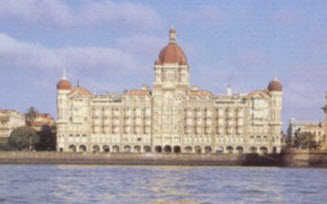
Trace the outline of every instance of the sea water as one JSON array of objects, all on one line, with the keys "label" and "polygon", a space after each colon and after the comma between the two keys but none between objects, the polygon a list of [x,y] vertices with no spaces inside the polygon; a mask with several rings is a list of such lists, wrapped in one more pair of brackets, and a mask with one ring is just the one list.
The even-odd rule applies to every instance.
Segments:
[{"label": "sea water", "polygon": [[251,204],[260,203],[288,203],[292,204],[296,203],[321,204],[327,203],[327,169],[307,169],[303,168],[297,169],[288,168],[254,167],[191,167],[169,166],[110,166],[60,165],[0,165],[0,203],[109,203],[206,203],[247,203]]}]

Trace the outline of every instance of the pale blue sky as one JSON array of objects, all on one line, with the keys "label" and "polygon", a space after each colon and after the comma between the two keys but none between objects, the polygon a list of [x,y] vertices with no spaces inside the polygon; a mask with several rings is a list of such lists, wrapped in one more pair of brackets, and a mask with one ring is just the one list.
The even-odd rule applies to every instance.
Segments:
[{"label": "pale blue sky", "polygon": [[246,92],[256,89],[265,89],[272,78],[277,75],[284,87],[284,106],[283,115],[284,127],[288,126],[288,120],[292,117],[301,120],[323,120],[323,115],[320,109],[323,105],[327,74],[326,68],[327,60],[327,4],[325,0],[269,1],[253,0],[231,1],[222,1],[212,0],[202,1],[174,0],[156,1],[62,0],[4,0],[0,5],[0,107],[19,110],[25,112],[29,106],[34,106],[42,112],[49,112],[54,115],[56,111],[55,100],[56,91],[55,86],[61,75],[63,68],[67,68],[68,77],[74,84],[79,79],[81,85],[97,93],[108,91],[115,92],[138,87],[142,84],[153,85],[153,64],[161,48],[167,43],[169,26],[173,25],[177,31],[179,45],[184,49],[191,67],[191,84],[196,84],[217,94],[225,92],[226,84],[231,84],[234,89]]}]

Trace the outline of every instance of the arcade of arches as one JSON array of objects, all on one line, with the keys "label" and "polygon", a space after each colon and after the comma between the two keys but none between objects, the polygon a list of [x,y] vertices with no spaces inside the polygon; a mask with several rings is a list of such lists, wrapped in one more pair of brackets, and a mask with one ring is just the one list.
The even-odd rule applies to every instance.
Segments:
[{"label": "arcade of arches", "polygon": [[168,145],[152,147],[148,145],[144,146],[138,145],[133,146],[131,145],[112,145],[114,146],[106,145],[95,145],[88,147],[85,145],[77,145],[71,144],[68,148],[70,152],[86,152],[90,148],[93,153],[97,153],[101,152],[106,153],[176,153],[174,154],[182,153],[186,153],[209,154],[217,154],[221,153],[232,154],[255,153],[260,154],[266,154],[270,152],[276,153],[276,147],[269,151],[268,147],[262,146],[258,148],[254,146],[244,148],[243,146],[227,146],[225,147],[221,146],[214,148],[210,146],[198,146],[200,145],[194,146],[172,146]]}]

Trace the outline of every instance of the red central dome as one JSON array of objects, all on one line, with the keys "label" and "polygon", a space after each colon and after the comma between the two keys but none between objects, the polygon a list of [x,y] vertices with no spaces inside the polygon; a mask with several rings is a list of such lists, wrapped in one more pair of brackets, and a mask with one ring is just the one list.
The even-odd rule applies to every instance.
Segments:
[{"label": "red central dome", "polygon": [[155,63],[155,65],[174,64],[183,65],[187,65],[187,59],[182,49],[177,45],[176,40],[176,32],[172,27],[169,32],[170,36],[170,41],[167,46],[164,47],[161,51],[158,59]]}]

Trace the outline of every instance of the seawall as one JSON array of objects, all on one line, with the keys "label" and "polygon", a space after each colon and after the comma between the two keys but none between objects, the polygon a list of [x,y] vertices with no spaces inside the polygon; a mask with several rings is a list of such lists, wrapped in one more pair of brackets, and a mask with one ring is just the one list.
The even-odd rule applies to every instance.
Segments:
[{"label": "seawall", "polygon": [[48,152],[0,152],[0,164],[92,164],[115,165],[230,165],[247,165],[276,166],[281,165],[279,157],[253,155],[223,154],[155,154],[149,153],[144,154],[126,153],[114,153],[110,154],[100,153],[95,154],[91,153],[70,153]]},{"label": "seawall", "polygon": [[289,151],[280,155],[267,155],[245,154],[240,155],[236,154],[165,154],[141,153],[137,154],[133,153],[113,153],[109,154],[101,153],[70,153],[48,152],[0,152],[0,164],[62,164],[109,165],[191,165],[202,166],[200,165],[213,166],[223,165],[228,166],[268,166],[291,167],[327,167],[327,152],[294,151]]},{"label": "seawall", "polygon": [[284,166],[291,167],[314,167],[327,168],[327,151],[317,151],[303,150],[291,149],[284,153],[284,154],[282,158],[282,163],[283,161]]}]

